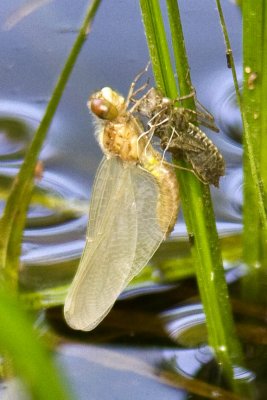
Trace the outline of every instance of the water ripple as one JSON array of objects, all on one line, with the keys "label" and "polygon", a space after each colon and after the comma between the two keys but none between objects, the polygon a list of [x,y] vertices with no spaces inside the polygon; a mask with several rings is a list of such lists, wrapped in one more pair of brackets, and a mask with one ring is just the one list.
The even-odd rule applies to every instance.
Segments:
[{"label": "water ripple", "polygon": [[[32,202],[28,214],[26,228],[24,234],[21,262],[22,263],[20,276],[22,285],[32,289],[54,285],[56,281],[59,283],[66,282],[73,274],[76,265],[81,254],[85,238],[85,232],[88,216],[88,200],[81,197],[80,193],[75,192],[76,184],[70,180],[55,173],[44,171],[43,178],[36,181],[36,186],[33,193]],[[0,177],[1,187],[5,181],[6,193],[7,193],[14,177],[16,176],[18,169],[14,167],[0,168]],[[63,264],[67,267],[65,269],[61,268]],[[3,206],[3,200],[1,204]]]},{"label": "water ripple", "polygon": [[41,116],[41,111],[27,104],[23,103],[2,100],[0,103],[0,165],[7,164],[12,165],[17,164],[22,161],[30,142],[37,127],[38,127]]}]

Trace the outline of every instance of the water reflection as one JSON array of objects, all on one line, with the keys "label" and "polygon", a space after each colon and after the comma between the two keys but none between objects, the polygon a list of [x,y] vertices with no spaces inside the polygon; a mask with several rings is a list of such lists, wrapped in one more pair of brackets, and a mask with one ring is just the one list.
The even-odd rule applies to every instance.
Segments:
[{"label": "water reflection", "polygon": [[226,176],[221,180],[220,191],[212,190],[213,195],[215,212],[218,220],[219,220],[218,228],[219,232],[224,230],[222,229],[226,222],[232,223],[232,229],[239,230],[239,232],[242,228],[242,214],[243,192],[243,172],[241,166],[237,166],[234,168],[227,168]]},{"label": "water reflection", "polygon": [[[214,360],[213,352],[207,345],[205,319],[202,307],[198,302],[182,305],[183,301],[189,301],[188,292],[181,297],[181,285],[174,288],[167,287],[156,295],[151,287],[150,296],[147,290],[141,296],[141,290],[138,297],[129,297],[123,301],[117,303],[112,311],[96,330],[89,333],[73,331],[65,325],[60,316],[55,313],[55,309],[48,312],[48,320],[64,340],[64,345],[59,347],[58,355],[79,398],[84,399],[93,390],[97,397],[106,398],[115,397],[122,400],[136,393],[141,399],[146,395],[146,390],[156,398],[172,398],[176,390],[176,398],[186,399],[189,392],[192,399],[201,397],[213,399],[218,398],[233,400],[241,400],[240,397],[221,387],[228,387],[222,376],[222,372]],[[249,370],[235,366],[235,378],[247,384],[255,379],[254,373]],[[117,385],[123,375],[124,384],[130,384],[131,388],[130,394],[125,388],[119,393]],[[177,302],[177,307],[168,310],[167,303],[173,304]],[[106,381],[115,383],[108,390],[105,384]],[[98,384],[97,376],[101,377],[102,385]],[[139,387],[143,387],[143,391],[139,392]]]},{"label": "water reflection", "polygon": [[[122,294],[121,299],[101,326],[89,335],[72,332],[65,327],[60,307],[48,311],[48,321],[61,335],[59,340],[67,343],[58,350],[58,358],[65,368],[78,394],[79,399],[97,398],[106,399],[188,398],[188,392],[206,397],[235,399],[233,395],[191,379],[212,362],[212,355],[206,344],[205,320],[194,279],[186,279],[194,274],[184,222],[181,215],[170,240],[164,244],[134,286]],[[93,136],[93,129],[86,106],[88,95],[103,86],[110,85],[125,95],[132,78],[147,62],[148,56],[137,2],[124,1],[117,7],[116,1],[109,1],[97,17],[92,36],[83,51],[58,110],[56,125],[52,127],[41,156],[44,163],[43,177],[37,181],[24,236],[20,283],[24,290],[39,290],[56,287],[69,282],[77,265],[83,247],[88,214],[88,199],[93,178],[101,155]],[[78,0],[71,11],[64,1],[51,4],[26,18],[8,32],[1,33],[2,96],[6,99],[0,102],[0,142],[1,208],[33,134],[40,120],[56,79],[70,47],[84,8],[84,1]],[[227,174],[221,181],[219,190],[212,188],[219,232],[223,235],[241,231],[242,183],[241,159],[242,155],[241,122],[232,83],[224,67],[224,47],[214,8],[207,7],[208,2],[203,0],[196,2],[183,2],[181,12],[185,22],[185,32],[194,83],[201,101],[208,106],[221,130],[219,134],[209,134],[226,158]],[[236,260],[240,257],[240,236],[225,238],[224,255],[227,267],[232,267],[233,253]],[[229,23],[239,34],[241,30],[238,10],[226,2],[225,7]],[[14,4],[4,1],[2,7],[5,18],[14,10]],[[239,37],[233,34],[237,55],[241,46]],[[48,294],[55,302],[55,291]],[[193,304],[183,304],[192,297]],[[214,36],[209,33],[211,25],[215,32]],[[84,341],[83,346],[73,341]],[[242,370],[240,376],[247,375]]]},{"label": "water reflection", "polygon": [[192,304],[163,313],[161,316],[162,319],[169,336],[177,343],[184,346],[189,347],[197,347],[207,342],[207,335],[205,323],[205,316],[203,310],[202,304]]},{"label": "water reflection", "polygon": [[[161,360],[161,351],[156,349],[147,351],[143,348],[136,347],[134,351],[128,348],[123,349],[116,346],[89,346],[74,344],[68,346],[64,346],[59,350],[58,357],[60,361],[65,367],[72,385],[79,399],[84,399],[93,398],[107,400],[113,398],[126,400],[135,398],[140,400],[160,398],[186,400],[187,394],[176,386],[176,388],[161,379],[157,371],[157,365]],[[88,370],[92,371],[88,376]],[[129,390],[129,383],[132,388]],[[76,375],[75,370],[79,371]]]},{"label": "water reflection", "polygon": [[[36,180],[35,188],[33,193],[32,202],[28,212],[27,224],[24,232],[24,236],[21,261],[20,282],[24,288],[33,289],[38,289],[64,283],[70,279],[74,271],[83,248],[85,231],[88,217],[88,200],[80,196],[75,189],[75,185],[72,181],[51,172],[44,171],[43,176],[41,180]],[[3,211],[4,202],[9,191],[12,183],[18,171],[17,167],[0,167],[0,183],[2,188],[0,206]],[[65,270],[61,265],[65,265]]]},{"label": "water reflection", "polygon": [[242,141],[242,123],[240,111],[239,107],[237,103],[236,95],[232,80],[230,81],[226,82],[217,95],[217,105],[218,109],[216,113],[216,120],[221,130],[228,140],[230,141],[238,147],[241,147]]},{"label": "water reflection", "polygon": [[37,109],[32,107],[27,104],[2,100],[0,103],[0,166],[4,163],[12,164],[21,162],[35,131],[39,124],[41,114]]}]

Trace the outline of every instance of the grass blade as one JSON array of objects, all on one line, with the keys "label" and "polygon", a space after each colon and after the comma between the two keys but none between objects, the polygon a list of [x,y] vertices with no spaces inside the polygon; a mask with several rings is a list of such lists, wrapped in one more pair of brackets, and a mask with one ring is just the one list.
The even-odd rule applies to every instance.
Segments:
[{"label": "grass blade", "polygon": [[67,390],[62,385],[63,380],[54,365],[51,356],[43,347],[37,337],[37,333],[33,333],[33,323],[21,308],[19,302],[2,287],[0,289],[0,322],[1,326],[0,333],[0,345],[1,351],[8,355],[12,360],[12,364],[17,374],[21,377],[33,398],[41,400],[67,400],[72,398]]},{"label": "grass blade", "polygon": [[[231,310],[220,251],[209,187],[202,184],[191,172],[179,171],[177,173],[181,189],[182,204],[188,232],[192,240],[192,250],[200,292],[206,316],[209,339],[209,343],[213,348],[217,357],[236,392],[243,393],[243,388],[234,379],[234,365],[243,365],[243,357],[240,345],[236,335]],[[192,93],[192,87],[179,12],[178,3],[174,0],[166,0],[167,4],[175,61],[179,80],[180,94],[184,96]],[[154,58],[169,51],[166,40],[161,42],[167,48],[155,51],[155,47],[160,45],[155,33],[159,19],[154,20],[154,14],[160,12],[160,7],[158,1],[153,1],[153,5],[147,0],[140,0],[141,7],[149,49],[152,59],[152,64],[157,85],[159,73],[165,73],[161,70],[157,70],[162,61]],[[159,83],[170,80],[172,84],[164,87],[164,94],[170,97],[174,97],[178,95],[173,93],[176,84],[173,71],[168,78],[160,78]],[[194,101],[191,97],[185,105],[194,109]]]}]

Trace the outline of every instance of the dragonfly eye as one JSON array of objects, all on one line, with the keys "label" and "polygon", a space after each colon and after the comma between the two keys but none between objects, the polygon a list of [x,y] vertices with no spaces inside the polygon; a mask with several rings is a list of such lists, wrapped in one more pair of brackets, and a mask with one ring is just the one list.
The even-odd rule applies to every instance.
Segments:
[{"label": "dragonfly eye", "polygon": [[117,108],[104,98],[91,98],[88,104],[89,109],[98,117],[105,120],[113,120],[118,116],[118,112]]}]

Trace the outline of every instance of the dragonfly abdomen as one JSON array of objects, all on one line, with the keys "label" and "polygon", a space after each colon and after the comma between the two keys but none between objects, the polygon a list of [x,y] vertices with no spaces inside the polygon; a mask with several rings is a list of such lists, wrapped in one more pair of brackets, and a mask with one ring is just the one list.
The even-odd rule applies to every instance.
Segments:
[{"label": "dragonfly abdomen", "polygon": [[157,206],[157,217],[162,230],[166,233],[166,237],[172,231],[176,222],[180,204],[180,198],[178,182],[173,168],[162,161],[158,153],[151,147],[142,154],[141,161],[143,166],[154,178],[158,184],[159,192],[159,196]]}]

